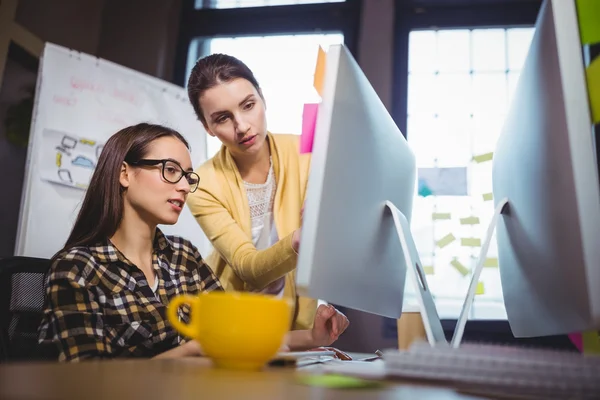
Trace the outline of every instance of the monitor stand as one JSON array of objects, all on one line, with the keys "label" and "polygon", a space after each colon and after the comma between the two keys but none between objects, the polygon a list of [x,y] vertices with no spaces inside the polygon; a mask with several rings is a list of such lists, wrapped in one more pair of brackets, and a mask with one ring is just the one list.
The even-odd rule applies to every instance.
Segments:
[{"label": "monitor stand", "polygon": [[487,230],[486,236],[480,251],[479,257],[474,271],[472,277],[462,309],[455,328],[454,334],[451,341],[451,346],[455,348],[459,347],[464,333],[464,330],[475,295],[481,272],[488,253],[491,240],[501,214],[507,211],[509,202],[507,198],[503,198],[497,205]]},{"label": "monitor stand", "polygon": [[417,298],[422,319],[428,341],[431,346],[444,345],[448,345],[433,298],[429,290],[425,276],[413,238],[411,233],[409,224],[403,213],[390,201],[386,201],[385,206],[391,212],[403,253],[408,272],[416,290]]},{"label": "monitor stand", "polygon": [[[416,290],[417,298],[421,315],[428,341],[432,345],[448,345],[432,295],[429,290],[425,276],[412,235],[408,221],[400,210],[391,201],[386,201],[385,206],[391,212],[398,235],[408,272]],[[476,267],[473,273],[466,297],[450,344],[454,348],[458,348],[461,343],[465,327],[474,299],[479,279],[499,217],[508,209],[508,199],[505,198],[498,203],[495,209],[494,214],[488,228]]]}]

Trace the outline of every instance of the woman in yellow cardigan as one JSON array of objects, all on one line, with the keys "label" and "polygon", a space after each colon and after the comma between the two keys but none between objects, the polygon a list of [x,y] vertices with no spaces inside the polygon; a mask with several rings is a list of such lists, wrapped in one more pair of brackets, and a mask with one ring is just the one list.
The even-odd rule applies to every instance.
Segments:
[{"label": "woman in yellow cardigan", "polygon": [[295,135],[277,135],[268,132],[265,113],[266,105],[259,85],[250,69],[238,59],[227,55],[216,54],[198,60],[188,80],[188,95],[195,112],[209,135],[219,138],[223,145],[218,153],[195,171],[201,176],[199,189],[188,197],[187,204],[216,251],[206,260],[226,290],[255,291],[289,298],[295,304],[292,329],[306,329],[312,326],[317,304],[316,300],[298,297],[295,285],[295,270],[300,239],[301,215],[309,169],[310,156],[298,154],[299,137]]}]

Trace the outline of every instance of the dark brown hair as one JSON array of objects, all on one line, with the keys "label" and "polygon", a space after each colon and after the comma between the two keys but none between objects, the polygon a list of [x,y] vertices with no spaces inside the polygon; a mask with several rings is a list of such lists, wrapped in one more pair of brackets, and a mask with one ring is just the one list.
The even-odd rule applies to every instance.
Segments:
[{"label": "dark brown hair", "polygon": [[198,60],[192,70],[187,84],[188,96],[191,103],[198,118],[206,128],[207,123],[200,106],[199,97],[207,90],[221,83],[228,82],[240,78],[245,79],[251,83],[260,94],[261,92],[259,85],[252,71],[240,60],[232,56],[224,54],[213,54]]},{"label": "dark brown hair", "polygon": [[176,137],[189,149],[189,144],[179,132],[163,126],[144,123],[122,129],[111,136],[104,146],[100,155],[76,221],[63,249],[64,250],[79,246],[89,246],[105,240],[113,235],[119,226],[123,215],[123,189],[120,183],[120,172],[124,161],[133,162],[141,160],[147,153],[149,145],[155,140],[167,136]]}]

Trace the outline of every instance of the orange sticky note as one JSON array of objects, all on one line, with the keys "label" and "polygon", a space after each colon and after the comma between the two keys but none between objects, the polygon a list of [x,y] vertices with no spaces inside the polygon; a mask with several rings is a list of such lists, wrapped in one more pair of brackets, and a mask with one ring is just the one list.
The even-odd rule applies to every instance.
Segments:
[{"label": "orange sticky note", "polygon": [[302,132],[300,140],[300,153],[311,153],[313,148],[314,134],[315,130],[319,104],[309,103],[311,104],[304,104],[302,126]]},{"label": "orange sticky note", "polygon": [[319,47],[317,59],[314,75],[313,85],[316,90],[321,97],[322,95],[324,80],[325,69],[326,57],[326,53],[320,45]]}]

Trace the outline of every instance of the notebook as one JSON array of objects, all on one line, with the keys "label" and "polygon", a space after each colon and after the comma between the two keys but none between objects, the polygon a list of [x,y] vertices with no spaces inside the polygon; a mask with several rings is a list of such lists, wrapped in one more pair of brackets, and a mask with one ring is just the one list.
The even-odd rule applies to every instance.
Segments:
[{"label": "notebook", "polygon": [[385,371],[387,377],[415,379],[446,384],[459,388],[468,388],[481,393],[511,395],[534,399],[600,399],[600,356],[586,356],[569,351],[526,348],[503,345],[464,343],[458,349],[445,345],[433,347],[427,343],[417,342],[407,351],[388,350],[384,352]]}]

